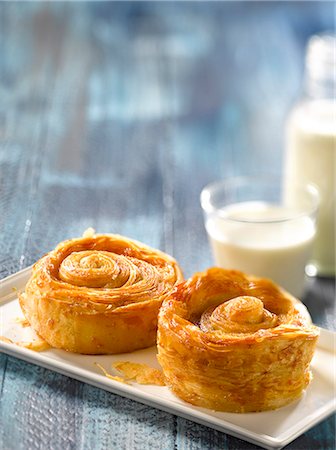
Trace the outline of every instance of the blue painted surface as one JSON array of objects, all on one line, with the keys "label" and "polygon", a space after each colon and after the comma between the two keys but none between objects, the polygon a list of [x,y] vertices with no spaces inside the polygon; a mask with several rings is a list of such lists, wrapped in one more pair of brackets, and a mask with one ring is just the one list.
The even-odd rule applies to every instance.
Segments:
[{"label": "blue painted surface", "polygon": [[[300,89],[305,41],[311,33],[334,28],[334,2],[303,2],[153,3],[149,2],[79,3],[1,3],[0,9],[0,278],[4,277],[32,263],[60,241],[81,234],[89,225],[101,232],[119,232],[174,254],[187,276],[212,264],[199,203],[200,189],[209,182],[232,174],[271,172],[281,172],[284,120]],[[224,434],[105,392],[1,354],[0,363],[1,397],[0,411],[1,437],[0,446],[6,450],[25,449],[252,449],[257,447]],[[316,323],[335,330],[334,279],[313,281],[304,299]],[[294,450],[333,450],[335,441],[335,418],[330,418],[287,446]]]}]

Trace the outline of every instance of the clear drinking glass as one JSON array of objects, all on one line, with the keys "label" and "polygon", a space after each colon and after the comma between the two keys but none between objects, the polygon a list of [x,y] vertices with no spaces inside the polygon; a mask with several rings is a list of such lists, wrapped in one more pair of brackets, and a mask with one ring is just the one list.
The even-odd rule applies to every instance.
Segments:
[{"label": "clear drinking glass", "polygon": [[[206,186],[201,193],[201,204],[204,212],[205,224],[216,265],[224,268],[241,270],[247,273],[262,277],[270,278],[296,297],[301,297],[304,288],[305,276],[305,268],[312,252],[312,247],[316,231],[316,218],[318,206],[318,191],[314,185],[298,186],[295,189],[296,196],[292,195],[294,184],[274,177],[234,177]],[[285,187],[291,185],[290,191]]]}]

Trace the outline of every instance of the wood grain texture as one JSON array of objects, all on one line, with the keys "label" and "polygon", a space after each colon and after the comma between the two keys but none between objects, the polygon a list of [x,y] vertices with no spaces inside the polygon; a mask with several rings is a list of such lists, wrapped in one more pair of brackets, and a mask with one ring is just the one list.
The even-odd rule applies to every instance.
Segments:
[{"label": "wood grain texture", "polygon": [[[80,234],[91,225],[101,232],[119,232],[173,254],[179,261],[187,276],[212,264],[199,203],[200,190],[208,182],[233,174],[269,172],[281,172],[284,119],[300,87],[304,44],[310,33],[334,27],[332,2],[290,3],[163,3],[139,2],[23,3],[0,3],[0,279],[32,263],[62,240]],[[227,435],[142,405],[2,354],[0,360],[0,447],[5,450],[28,449],[171,449],[178,450],[215,449],[253,449],[257,447]],[[321,279],[311,283],[304,299],[316,323],[335,330],[335,280]],[[289,445],[290,450],[333,450],[335,438],[335,418],[331,417]]]}]

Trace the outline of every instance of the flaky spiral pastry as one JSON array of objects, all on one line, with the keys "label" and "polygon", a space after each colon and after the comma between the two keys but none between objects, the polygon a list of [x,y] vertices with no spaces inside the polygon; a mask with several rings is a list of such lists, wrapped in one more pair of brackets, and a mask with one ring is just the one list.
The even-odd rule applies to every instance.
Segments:
[{"label": "flaky spiral pastry", "polygon": [[187,402],[215,410],[231,412],[249,412],[276,409],[289,403],[300,396],[309,383],[311,375],[309,368],[318,336],[318,329],[311,324],[310,316],[302,303],[278,287],[269,280],[256,278],[237,271],[213,268],[202,273],[198,273],[188,280],[180,284],[163,303],[159,315],[158,338],[158,358],[164,372],[167,383],[175,394]]},{"label": "flaky spiral pastry", "polygon": [[164,253],[122,236],[112,235],[94,235],[63,242],[34,265],[32,275],[20,297],[20,306],[31,325],[51,346],[74,352],[89,354],[120,353],[155,345],[158,312],[163,300],[176,284],[182,280],[182,274],[175,260]]}]

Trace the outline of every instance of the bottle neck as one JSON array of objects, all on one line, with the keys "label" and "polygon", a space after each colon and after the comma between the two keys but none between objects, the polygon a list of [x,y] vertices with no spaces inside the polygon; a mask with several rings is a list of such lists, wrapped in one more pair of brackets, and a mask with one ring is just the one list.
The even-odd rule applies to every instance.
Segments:
[{"label": "bottle neck", "polygon": [[308,77],[305,81],[304,94],[306,98],[311,99],[315,99],[336,100],[336,83],[330,83],[322,82],[319,80],[315,80]]},{"label": "bottle neck", "polygon": [[307,48],[305,66],[305,72],[304,89],[306,97],[314,99],[328,99],[332,100],[336,98],[336,35],[328,33],[317,35],[312,37],[309,41]]}]

